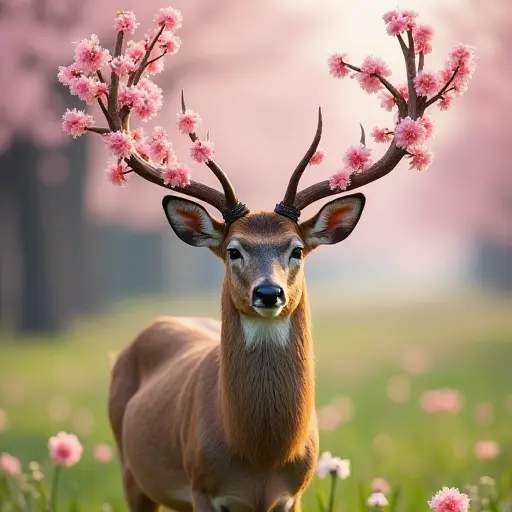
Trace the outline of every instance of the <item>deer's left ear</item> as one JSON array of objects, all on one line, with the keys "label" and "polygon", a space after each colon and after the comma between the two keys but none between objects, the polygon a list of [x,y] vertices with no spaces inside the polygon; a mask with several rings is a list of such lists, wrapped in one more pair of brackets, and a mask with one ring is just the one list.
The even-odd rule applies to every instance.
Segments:
[{"label": "deer's left ear", "polygon": [[308,220],[300,224],[300,228],[307,245],[311,248],[321,245],[328,245],[335,244],[343,240],[349,236],[355,227],[359,220],[365,204],[365,197],[361,192],[336,199],[324,205],[316,215]]}]

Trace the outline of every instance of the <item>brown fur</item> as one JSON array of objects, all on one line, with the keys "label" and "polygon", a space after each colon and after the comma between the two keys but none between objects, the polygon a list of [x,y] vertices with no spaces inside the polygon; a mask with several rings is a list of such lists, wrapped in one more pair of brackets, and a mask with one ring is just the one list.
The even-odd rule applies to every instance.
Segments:
[{"label": "brown fur", "polygon": [[[287,510],[300,511],[300,497],[312,479],[318,455],[318,436],[314,406],[314,363],[308,303],[302,262],[289,265],[283,253],[295,238],[305,244],[306,236],[296,224],[273,213],[251,214],[239,220],[223,233],[221,244],[211,249],[226,262],[227,269],[222,292],[221,323],[211,319],[162,317],[155,320],[120,355],[113,370],[109,404],[110,421],[120,451],[127,499],[131,512],[155,512],[158,503],[179,511],[220,511],[222,503],[213,504],[215,499],[226,498],[223,508],[232,511],[276,512]],[[246,344],[242,317],[259,318],[251,306],[250,291],[262,276],[280,284],[286,293],[287,302],[279,317],[290,320],[290,335],[286,347],[269,338],[252,345]],[[243,271],[227,259],[226,246],[234,239],[245,244],[248,256]],[[188,226],[198,224],[187,213]],[[291,508],[284,505],[290,497],[293,501]],[[194,234],[187,231],[186,236],[191,240]]]}]

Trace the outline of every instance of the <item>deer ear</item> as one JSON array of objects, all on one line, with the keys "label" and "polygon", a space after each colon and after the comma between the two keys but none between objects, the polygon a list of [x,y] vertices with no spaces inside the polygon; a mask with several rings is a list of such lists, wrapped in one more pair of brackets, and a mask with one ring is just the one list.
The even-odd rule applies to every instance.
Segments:
[{"label": "deer ear", "polygon": [[191,246],[200,247],[207,247],[213,249],[218,248],[221,244],[223,238],[224,228],[224,224],[212,218],[204,207],[192,201],[182,198],[168,195],[163,198],[162,204],[168,221],[174,231],[180,239]]},{"label": "deer ear", "polygon": [[365,204],[365,195],[358,193],[336,199],[324,205],[321,209],[315,216],[304,222],[300,226],[306,244],[311,248],[321,245],[325,245],[335,244],[343,240],[349,236],[355,227],[359,220]]}]

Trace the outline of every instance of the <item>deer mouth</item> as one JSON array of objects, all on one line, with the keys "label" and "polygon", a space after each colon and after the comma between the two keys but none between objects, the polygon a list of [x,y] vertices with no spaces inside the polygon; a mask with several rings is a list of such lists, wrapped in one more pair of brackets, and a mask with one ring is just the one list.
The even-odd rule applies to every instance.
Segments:
[{"label": "deer mouth", "polygon": [[274,318],[278,316],[281,312],[283,310],[284,304],[282,305],[270,306],[272,307],[260,305],[260,306],[254,304],[253,307],[254,311],[259,315],[265,318]]}]

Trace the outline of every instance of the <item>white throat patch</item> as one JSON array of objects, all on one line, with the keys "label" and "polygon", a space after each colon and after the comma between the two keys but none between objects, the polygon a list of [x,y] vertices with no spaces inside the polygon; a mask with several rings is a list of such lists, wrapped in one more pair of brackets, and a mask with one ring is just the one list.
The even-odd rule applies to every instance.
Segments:
[{"label": "white throat patch", "polygon": [[268,343],[285,348],[289,344],[290,332],[290,325],[291,323],[289,318],[264,318],[241,316],[241,323],[244,335],[244,339],[247,347],[253,347],[263,343]]}]

